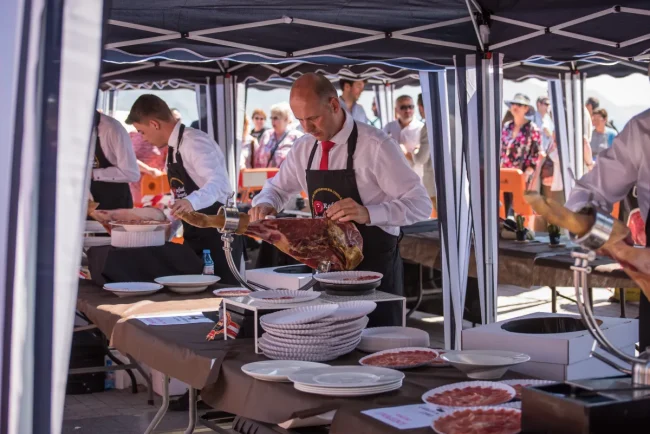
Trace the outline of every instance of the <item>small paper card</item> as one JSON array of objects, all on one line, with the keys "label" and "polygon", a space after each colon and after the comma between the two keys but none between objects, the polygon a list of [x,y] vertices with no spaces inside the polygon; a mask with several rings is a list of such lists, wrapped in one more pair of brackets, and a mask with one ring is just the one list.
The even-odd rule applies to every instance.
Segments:
[{"label": "small paper card", "polygon": [[425,404],[410,405],[373,409],[361,412],[386,424],[402,430],[426,427],[431,425],[433,418],[440,412]]},{"label": "small paper card", "polygon": [[173,316],[143,317],[136,318],[147,325],[153,326],[154,325],[176,325],[198,323],[211,323],[211,320],[202,315],[198,314],[199,315]]}]

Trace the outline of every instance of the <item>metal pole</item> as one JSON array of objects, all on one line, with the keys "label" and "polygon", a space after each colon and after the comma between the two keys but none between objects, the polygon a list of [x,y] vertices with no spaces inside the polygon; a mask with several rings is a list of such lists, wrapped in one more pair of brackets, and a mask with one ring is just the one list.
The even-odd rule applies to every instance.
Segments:
[{"label": "metal pole", "polygon": [[577,179],[581,178],[584,173],[584,167],[583,144],[584,140],[583,127],[583,117],[584,113],[581,81],[582,81],[581,74],[575,72],[572,76],[573,98],[574,122],[575,157],[575,175]]},{"label": "metal pole", "polygon": [[165,374],[163,377],[163,395],[162,397],[163,401],[161,406],[151,422],[143,434],[152,434],[162,420],[166,413],[168,409],[169,403],[169,377]]}]

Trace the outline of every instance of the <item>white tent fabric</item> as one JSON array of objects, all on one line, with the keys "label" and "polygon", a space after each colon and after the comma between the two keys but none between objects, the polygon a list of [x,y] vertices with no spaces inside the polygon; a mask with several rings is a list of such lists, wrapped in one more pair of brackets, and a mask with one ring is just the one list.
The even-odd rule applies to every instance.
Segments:
[{"label": "white tent fabric", "polygon": [[3,262],[2,290],[13,290],[13,296],[5,298],[3,349],[3,379],[10,381],[2,387],[2,433],[60,433],[75,308],[81,242],[88,186],[89,149],[101,57],[103,1],[67,0],[64,6],[57,2],[33,1],[10,3],[16,14],[7,18],[18,24],[7,28],[6,40],[17,48],[22,41],[24,51],[5,58],[7,69],[12,76],[1,86],[12,86],[15,93],[2,103],[12,104],[5,117],[13,126],[3,130],[3,159],[13,166],[5,172],[10,177],[3,190],[6,207],[1,220],[5,230],[9,224],[4,245],[13,252]]},{"label": "white tent fabric", "polygon": [[443,288],[443,312],[445,320],[445,348],[460,349],[463,314],[465,303],[471,244],[473,239],[477,267],[482,323],[496,321],[498,253],[498,216],[497,201],[484,199],[497,197],[498,188],[500,115],[502,80],[502,55],[495,55],[488,59],[475,55],[456,57],[456,71],[420,73],[420,77],[436,180],[441,241]]},{"label": "white tent fabric", "polygon": [[237,81],[235,76],[216,76],[210,79],[208,105],[210,112],[211,126],[212,136],[218,144],[224,155],[231,185],[234,191],[237,191],[238,177],[238,164],[241,147],[241,141],[237,141],[237,134],[236,129],[238,124],[237,117],[237,89],[238,91]]},{"label": "white tent fabric", "polygon": [[564,193],[565,197],[568,197],[574,184],[574,181],[571,175],[574,167],[572,157],[575,153],[570,151],[571,144],[574,142],[569,138],[564,91],[561,79],[549,80],[549,94],[553,109],[554,117],[553,117],[560,163]]}]

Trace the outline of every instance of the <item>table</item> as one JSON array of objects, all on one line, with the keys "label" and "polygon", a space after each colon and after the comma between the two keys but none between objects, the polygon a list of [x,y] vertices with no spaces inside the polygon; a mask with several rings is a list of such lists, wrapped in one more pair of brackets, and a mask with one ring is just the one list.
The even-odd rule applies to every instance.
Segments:
[{"label": "table", "polygon": [[[405,371],[406,377],[400,390],[379,395],[353,398],[334,398],[305,393],[296,390],[291,383],[276,383],[257,380],[243,373],[240,369],[244,364],[268,359],[263,356],[255,355],[250,348],[243,347],[238,349],[231,349],[224,359],[221,367],[222,371],[216,382],[205,387],[201,392],[202,400],[213,408],[264,423],[279,424],[291,419],[302,419],[341,409],[354,409],[358,411],[373,408],[421,403],[421,397],[426,391],[442,385],[468,380],[466,376],[454,368],[421,368]],[[333,365],[358,365],[358,360],[367,354],[356,351],[329,363]],[[525,377],[520,374],[508,372],[504,379]],[[359,433],[350,428],[338,433]]]},{"label": "table", "polygon": [[[573,287],[573,272],[570,268],[575,260],[570,256],[571,246],[553,247],[541,242],[519,243],[509,240],[499,240],[499,261],[498,280],[500,284],[508,284],[528,288],[534,286],[550,286],[552,293],[552,311],[556,312],[557,287]],[[402,258],[421,265],[437,269],[441,269],[440,241],[438,232],[425,232],[405,235],[399,245]],[[621,268],[614,260],[606,257],[597,257],[594,270],[589,277],[589,287],[637,288],[638,286]],[[477,277],[475,256],[472,248],[468,272],[470,277]],[[623,294],[621,300],[621,316],[625,317],[625,304]]]}]

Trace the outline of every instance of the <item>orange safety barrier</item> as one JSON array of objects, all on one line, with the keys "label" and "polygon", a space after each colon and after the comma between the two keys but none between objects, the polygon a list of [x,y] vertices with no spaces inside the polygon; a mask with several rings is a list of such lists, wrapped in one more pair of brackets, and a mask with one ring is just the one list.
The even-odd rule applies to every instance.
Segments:
[{"label": "orange safety barrier", "polygon": [[519,169],[503,168],[500,171],[500,190],[499,197],[500,201],[499,214],[501,218],[506,218],[505,202],[504,193],[511,193],[513,198],[512,201],[512,208],[516,214],[524,216],[526,220],[526,227],[533,228],[534,213],[532,208],[524,199],[524,193],[526,190],[526,178],[523,172]]},{"label": "orange safety barrier", "polygon": [[279,170],[278,168],[258,168],[256,169],[244,169],[240,170],[239,181],[239,194],[241,203],[250,203],[253,195],[261,190],[266,180],[275,176]]},{"label": "orange safety barrier", "polygon": [[140,182],[141,188],[141,196],[153,195],[166,194],[170,193],[170,189],[168,180],[167,175],[155,176],[150,175],[146,174],[142,174]]}]

